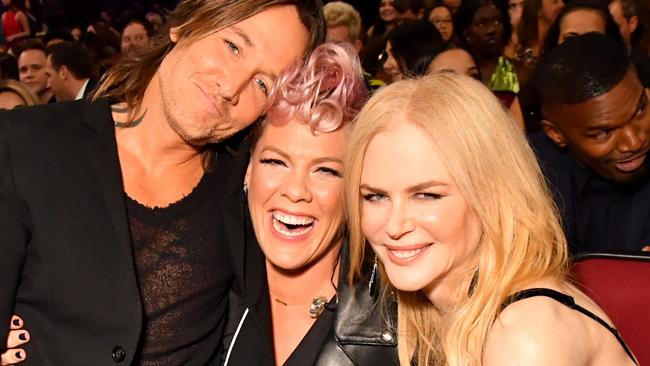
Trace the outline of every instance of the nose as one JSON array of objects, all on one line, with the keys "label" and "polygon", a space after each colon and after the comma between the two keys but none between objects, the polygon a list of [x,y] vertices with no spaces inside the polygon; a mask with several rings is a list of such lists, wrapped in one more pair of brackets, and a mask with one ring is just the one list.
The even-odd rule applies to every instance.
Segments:
[{"label": "nose", "polygon": [[410,216],[405,203],[395,202],[392,207],[386,225],[386,232],[389,237],[394,240],[398,240],[414,230],[414,221]]},{"label": "nose", "polygon": [[295,203],[303,201],[307,202],[311,202],[312,198],[312,191],[307,176],[299,172],[293,172],[289,174],[288,179],[284,182],[283,186],[282,195],[289,199],[291,202]]},{"label": "nose", "polygon": [[641,128],[637,123],[631,122],[624,127],[621,132],[621,138],[619,143],[618,148],[620,152],[630,152],[632,153],[640,151],[646,143],[648,138],[648,132],[646,128]]},{"label": "nose", "polygon": [[238,103],[239,97],[241,92],[248,81],[252,80],[253,76],[252,73],[241,70],[231,70],[228,72],[224,73],[218,83],[219,85],[219,92],[222,99],[229,103],[234,105]]}]

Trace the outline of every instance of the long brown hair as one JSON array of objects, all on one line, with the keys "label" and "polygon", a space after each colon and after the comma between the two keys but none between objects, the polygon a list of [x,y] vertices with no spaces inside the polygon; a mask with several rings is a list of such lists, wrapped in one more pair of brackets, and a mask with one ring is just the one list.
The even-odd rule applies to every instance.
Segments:
[{"label": "long brown hair", "polygon": [[[292,5],[296,7],[301,21],[310,33],[309,42],[307,46],[306,54],[323,41],[325,36],[325,28],[321,0],[182,0],[170,14],[169,19],[171,26],[177,28],[179,42],[191,42],[209,35],[261,12],[273,6],[286,5]],[[135,110],[142,100],[145,90],[165,57],[175,46],[167,34],[162,36],[150,50],[128,57],[124,57],[105,74],[98,88],[94,94],[92,99],[107,98],[114,102],[126,102],[129,110]]]}]

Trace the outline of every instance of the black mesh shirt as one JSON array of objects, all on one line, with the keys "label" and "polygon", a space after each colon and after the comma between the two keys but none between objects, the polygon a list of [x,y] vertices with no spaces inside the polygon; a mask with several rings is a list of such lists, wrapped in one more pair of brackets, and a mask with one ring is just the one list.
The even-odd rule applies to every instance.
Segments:
[{"label": "black mesh shirt", "polygon": [[204,365],[219,355],[228,302],[228,293],[233,275],[225,245],[217,240],[216,216],[220,210],[219,192],[221,188],[215,172],[207,172],[189,195],[165,208],[148,208],[127,197],[127,205],[137,277],[143,306],[143,332],[134,363],[141,365]]}]

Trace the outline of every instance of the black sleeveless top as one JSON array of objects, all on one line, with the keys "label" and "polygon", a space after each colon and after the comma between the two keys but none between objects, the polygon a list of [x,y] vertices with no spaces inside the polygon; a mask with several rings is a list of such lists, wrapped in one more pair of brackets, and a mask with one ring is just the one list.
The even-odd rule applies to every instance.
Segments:
[{"label": "black sleeveless top", "polygon": [[573,297],[551,289],[545,288],[532,288],[526,290],[520,291],[508,297],[500,309],[501,311],[514,302],[532,297],[543,296],[551,298],[570,308],[583,314],[596,321],[614,335],[625,351],[628,356],[638,365],[638,364],[632,353],[616,329],[595,314],[581,306],[575,303]]},{"label": "black sleeveless top", "polygon": [[188,195],[164,208],[149,208],[127,196],[127,207],[137,278],[143,306],[143,332],[133,364],[141,366],[186,366],[205,365],[217,358],[220,352],[221,338],[226,318],[229,291],[233,274],[227,248],[218,239],[217,216],[221,203],[219,193],[222,189],[218,172],[214,169],[205,173],[195,188]]}]

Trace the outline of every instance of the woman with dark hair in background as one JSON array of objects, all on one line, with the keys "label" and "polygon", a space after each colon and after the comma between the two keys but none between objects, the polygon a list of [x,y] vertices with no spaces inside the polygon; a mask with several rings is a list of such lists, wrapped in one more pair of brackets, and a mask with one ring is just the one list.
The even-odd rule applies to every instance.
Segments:
[{"label": "woman with dark hair in background", "polygon": [[519,26],[518,35],[519,44],[516,51],[516,58],[521,61],[528,72],[520,73],[522,81],[527,80],[529,73],[534,67],[541,52],[546,35],[551,25],[555,20],[564,5],[563,0],[525,0],[523,10]]},{"label": "woman with dark hair in background", "polygon": [[543,45],[543,53],[549,52],[567,39],[573,37],[583,34],[593,32],[604,34],[616,40],[617,42],[624,43],[623,39],[618,26],[610,13],[606,3],[599,0],[573,0],[566,5],[559,14],[549,29]]},{"label": "woman with dark hair in background", "polygon": [[[515,95],[519,92],[520,88],[514,64],[504,54],[506,42],[510,39],[511,27],[505,0],[464,0],[455,16],[455,27],[457,34],[463,38],[471,52],[475,57],[481,71],[482,80],[491,90]],[[505,101],[508,107],[513,98],[507,98],[511,101]]]}]

